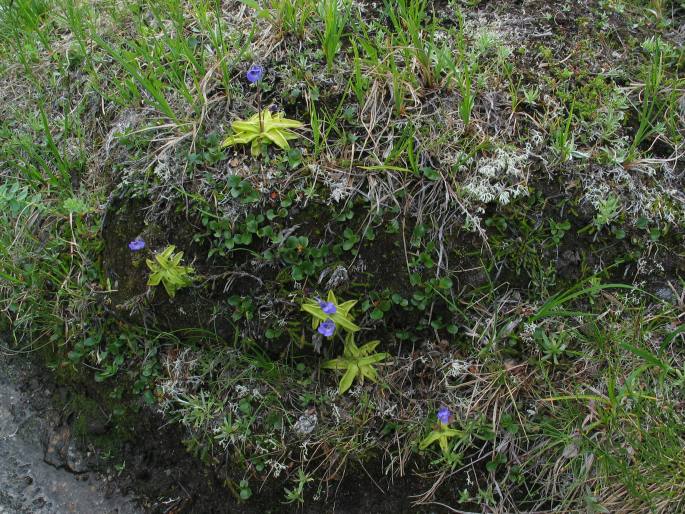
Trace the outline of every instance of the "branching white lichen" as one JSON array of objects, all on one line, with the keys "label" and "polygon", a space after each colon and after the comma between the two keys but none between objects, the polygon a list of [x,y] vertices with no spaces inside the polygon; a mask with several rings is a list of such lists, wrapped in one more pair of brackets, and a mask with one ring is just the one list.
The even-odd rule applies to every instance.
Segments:
[{"label": "branching white lichen", "polygon": [[186,348],[176,354],[169,353],[165,355],[164,367],[166,370],[166,378],[159,381],[159,387],[162,393],[162,400],[160,404],[160,409],[165,412],[171,409],[179,398],[194,392],[198,389],[202,381],[201,377],[195,374],[198,361],[197,355],[190,348]]},{"label": "branching white lichen", "polygon": [[685,220],[685,193],[678,187],[675,169],[670,163],[665,162],[643,163],[627,169],[622,166],[617,166],[612,168],[592,167],[589,173],[581,175],[584,189],[584,202],[589,203],[598,211],[609,195],[617,195],[624,213],[628,215],[629,221],[634,222],[640,217],[644,217],[651,223],[666,223],[677,226]]},{"label": "branching white lichen", "polygon": [[507,148],[497,148],[491,157],[475,158],[469,158],[461,170],[469,174],[462,186],[463,194],[470,200],[484,204],[496,202],[502,205],[508,204],[511,200],[528,194],[527,180],[528,176],[528,163],[529,157],[528,152],[522,152]]}]

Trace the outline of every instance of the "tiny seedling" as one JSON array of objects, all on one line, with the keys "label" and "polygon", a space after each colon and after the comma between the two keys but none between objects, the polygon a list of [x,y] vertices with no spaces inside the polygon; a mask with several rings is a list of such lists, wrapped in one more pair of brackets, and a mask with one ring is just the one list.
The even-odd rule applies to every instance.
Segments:
[{"label": "tiny seedling", "polygon": [[247,120],[240,120],[232,123],[233,134],[226,138],[221,147],[229,147],[234,145],[251,143],[251,152],[254,157],[262,155],[264,145],[273,143],[283,150],[290,150],[289,141],[299,137],[292,129],[300,128],[304,125],[298,121],[285,118],[283,113],[277,113],[272,115],[269,109],[265,109],[261,114],[257,113]]},{"label": "tiny seedling", "polygon": [[284,488],[286,499],[288,504],[297,502],[300,504],[304,504],[304,489],[306,484],[314,480],[311,476],[303,471],[301,467],[298,470],[297,484],[293,489]]},{"label": "tiny seedling", "polygon": [[244,479],[240,481],[240,490],[239,495],[241,500],[245,501],[249,499],[252,495],[252,491],[249,485],[248,481]]},{"label": "tiny seedling", "polygon": [[326,362],[321,366],[326,369],[333,369],[346,370],[339,384],[338,394],[344,394],[352,385],[355,378],[363,385],[365,377],[374,382],[377,382],[377,373],[373,365],[387,359],[388,353],[372,353],[380,342],[378,340],[367,343],[360,347],[355,344],[353,333],[347,333],[343,356]]},{"label": "tiny seedling", "polygon": [[192,284],[193,280],[194,269],[190,266],[184,266],[180,264],[183,257],[183,252],[174,253],[175,246],[169,245],[162,253],[155,255],[155,260],[147,259],[146,261],[147,265],[152,272],[147,283],[148,286],[157,286],[161,282],[170,298],[174,298],[177,290]]},{"label": "tiny seedling", "polygon": [[549,222],[552,239],[555,245],[559,246],[564,236],[571,228],[571,223],[567,220],[560,222],[550,219]]},{"label": "tiny seedling", "polygon": [[552,146],[562,163],[572,159],[575,149],[575,141],[572,129],[572,124],[575,106],[575,99],[572,104],[567,118],[565,124],[561,125],[554,131],[553,136]]},{"label": "tiny seedling", "polygon": [[620,213],[621,209],[620,202],[618,197],[611,194],[604,199],[602,201],[598,207],[598,211],[593,221],[598,231],[599,230],[613,221]]},{"label": "tiny seedling", "polygon": [[544,353],[543,360],[551,360],[555,365],[559,365],[559,358],[563,356],[566,352],[568,345],[565,341],[565,333],[557,334],[551,338],[542,330],[537,330],[535,333],[535,337],[543,352]]}]

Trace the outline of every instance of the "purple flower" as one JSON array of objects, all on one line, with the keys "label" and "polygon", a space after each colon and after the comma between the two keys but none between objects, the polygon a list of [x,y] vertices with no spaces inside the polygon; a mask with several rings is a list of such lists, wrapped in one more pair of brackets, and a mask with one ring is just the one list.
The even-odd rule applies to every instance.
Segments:
[{"label": "purple flower", "polygon": [[334,314],[337,312],[337,308],[335,304],[334,303],[318,299],[318,302],[320,307],[325,314],[330,315]]},{"label": "purple flower", "polygon": [[249,82],[254,84],[262,79],[264,71],[263,67],[259,66],[260,65],[253,64],[247,72],[246,77]]},{"label": "purple flower", "polygon": [[136,252],[141,250],[145,248],[146,244],[144,240],[142,238],[138,237],[129,243],[128,246],[131,251]]},{"label": "purple flower", "polygon": [[438,410],[437,416],[438,420],[442,425],[446,425],[450,423],[451,414],[448,408],[444,406]]},{"label": "purple flower", "polygon": [[321,334],[326,337],[331,337],[335,330],[336,326],[333,320],[332,321],[330,318],[320,324],[317,330]]}]

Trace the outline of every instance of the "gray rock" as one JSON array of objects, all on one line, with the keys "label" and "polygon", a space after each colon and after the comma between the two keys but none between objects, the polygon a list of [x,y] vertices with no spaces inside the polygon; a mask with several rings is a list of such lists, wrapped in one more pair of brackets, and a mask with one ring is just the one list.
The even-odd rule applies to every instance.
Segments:
[{"label": "gray rock", "polygon": [[664,286],[656,289],[655,294],[657,297],[665,301],[672,301],[675,299],[675,295],[672,289],[668,287]]},{"label": "gray rock", "polygon": [[67,456],[71,433],[70,428],[64,425],[59,427],[58,427],[49,434],[45,450],[44,460],[46,463],[58,468],[66,465],[67,461]]},{"label": "gray rock", "polygon": [[318,418],[316,413],[305,413],[300,416],[298,420],[293,427],[296,432],[302,435],[307,435],[314,431],[318,423]]},{"label": "gray rock", "polygon": [[61,426],[47,431],[47,437],[43,438],[46,427],[54,426],[55,413],[48,410],[35,411],[26,399],[27,392],[19,392],[17,385],[19,372],[0,354],[0,514],[110,514],[136,514],[141,512],[130,498],[115,493],[108,495],[107,485],[90,474],[82,474],[87,469],[85,457],[76,450],[68,426]]},{"label": "gray rock", "polygon": [[79,474],[84,473],[88,470],[88,465],[86,459],[76,446],[75,442],[73,440],[69,442],[67,450],[67,454],[66,465],[69,470],[73,473]]}]

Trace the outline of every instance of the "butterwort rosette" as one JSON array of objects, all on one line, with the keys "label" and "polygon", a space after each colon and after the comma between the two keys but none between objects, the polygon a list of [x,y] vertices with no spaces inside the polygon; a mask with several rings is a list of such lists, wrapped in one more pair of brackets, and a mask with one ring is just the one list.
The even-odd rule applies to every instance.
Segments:
[{"label": "butterwort rosette", "polygon": [[438,443],[444,455],[447,456],[450,452],[449,438],[460,437],[463,435],[461,431],[448,427],[452,419],[452,414],[447,406],[442,406],[438,409],[437,416],[438,425],[419,443],[419,448],[423,450],[435,443]]}]

